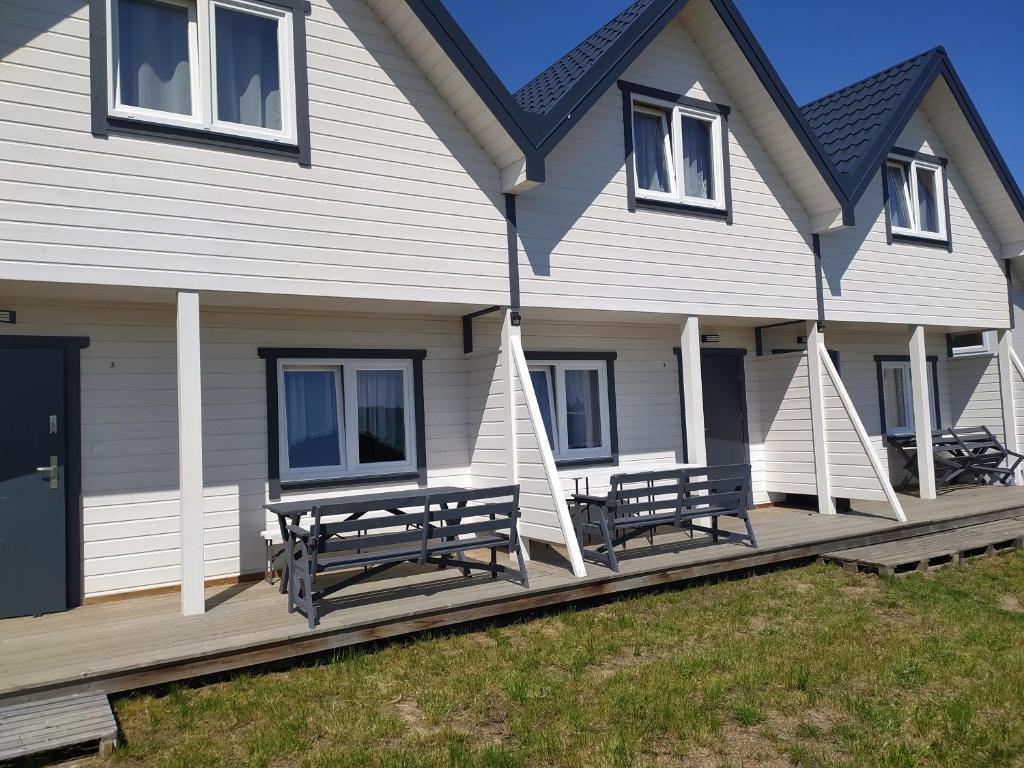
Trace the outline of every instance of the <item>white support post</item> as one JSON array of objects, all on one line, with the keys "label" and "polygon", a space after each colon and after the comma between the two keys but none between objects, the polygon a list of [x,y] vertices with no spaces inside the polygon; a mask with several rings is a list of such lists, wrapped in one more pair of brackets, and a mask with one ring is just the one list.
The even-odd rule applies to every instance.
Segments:
[{"label": "white support post", "polygon": [[910,344],[911,369],[919,483],[920,498],[928,500],[937,498],[932,443],[932,418],[933,408],[931,386],[931,378],[928,370],[929,366],[927,358],[924,326],[913,326]]},{"label": "white support post", "polygon": [[[1010,330],[997,330],[998,345],[997,354],[1002,412],[1004,445],[1009,451],[1020,452],[1020,438],[1017,432],[1016,423],[1016,408],[1014,398],[1013,383],[1012,339]],[[1018,485],[1021,481],[1020,470],[1017,470],[1015,480]]]},{"label": "white support post", "polygon": [[828,355],[824,343],[824,335],[816,321],[809,321],[807,325],[807,355],[809,394],[812,430],[812,437],[818,508],[820,514],[837,514],[832,496],[828,463],[827,433],[823,391],[823,356]]},{"label": "white support post", "polygon": [[[501,335],[501,345],[500,358],[504,393],[506,440],[507,479],[510,484],[519,484],[518,457],[518,438],[516,420],[515,390],[514,389],[515,363],[512,351],[512,337],[520,338],[521,329],[512,325],[512,311],[508,308],[504,313]],[[530,539],[520,536],[524,559],[530,561]]]},{"label": "white support post", "polygon": [[179,292],[177,299],[177,366],[180,506],[181,596],[183,616],[196,615],[205,613],[204,576],[203,461],[201,396],[200,333],[199,297],[197,293]]},{"label": "white support post", "polygon": [[687,463],[699,466],[707,466],[707,456],[704,413],[699,320],[697,316],[689,316],[682,319],[680,345],[683,382],[684,410],[687,444]]}]

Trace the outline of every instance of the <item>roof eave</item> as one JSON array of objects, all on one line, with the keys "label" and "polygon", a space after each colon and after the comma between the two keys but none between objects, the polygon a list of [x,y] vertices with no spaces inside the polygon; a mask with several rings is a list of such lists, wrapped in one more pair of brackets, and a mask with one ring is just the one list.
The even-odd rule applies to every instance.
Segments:
[{"label": "roof eave", "polygon": [[524,154],[527,178],[531,181],[544,182],[544,156],[537,149],[524,126],[526,116],[505,86],[440,0],[405,0],[408,6],[513,141]]}]

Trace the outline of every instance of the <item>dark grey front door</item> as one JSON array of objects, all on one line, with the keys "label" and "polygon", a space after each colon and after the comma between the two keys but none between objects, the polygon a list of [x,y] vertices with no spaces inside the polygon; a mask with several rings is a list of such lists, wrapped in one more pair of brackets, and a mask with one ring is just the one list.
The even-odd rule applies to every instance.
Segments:
[{"label": "dark grey front door", "polygon": [[40,614],[65,610],[68,603],[67,587],[66,434],[64,351],[57,349],[0,349],[0,618]]},{"label": "dark grey front door", "polygon": [[717,349],[713,350],[703,350],[701,355],[707,460],[709,466],[743,464],[749,463],[748,438],[746,416],[745,384],[743,354],[742,350]]}]

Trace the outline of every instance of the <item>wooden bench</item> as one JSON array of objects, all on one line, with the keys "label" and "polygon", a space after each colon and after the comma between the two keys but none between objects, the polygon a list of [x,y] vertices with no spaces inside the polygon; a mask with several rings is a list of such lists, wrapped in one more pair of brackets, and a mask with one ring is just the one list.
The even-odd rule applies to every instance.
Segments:
[{"label": "wooden bench", "polygon": [[[309,529],[295,524],[288,526],[289,541],[287,551],[290,556],[288,599],[288,612],[300,611],[307,617],[310,629],[316,627],[319,605],[324,598],[344,588],[365,580],[403,563],[429,564],[442,568],[455,566],[468,578],[471,570],[486,570],[494,578],[508,569],[497,561],[497,550],[505,548],[517,557],[519,582],[528,587],[525,562],[517,529],[519,517],[519,485],[481,490],[460,490],[423,496],[421,507],[407,511],[394,509],[394,502],[378,503],[375,508],[339,504],[315,507]],[[327,584],[323,578],[327,573],[353,569],[364,569],[339,581]],[[490,549],[490,562],[466,559],[465,552]],[[351,519],[325,521],[348,514]],[[377,512],[389,512],[387,516],[371,516]]]},{"label": "wooden bench", "polygon": [[[716,543],[721,538],[747,542],[755,548],[757,544],[748,511],[748,502],[750,490],[750,465],[678,469],[615,475],[611,477],[609,493],[605,496],[573,495],[578,511],[577,532],[584,557],[607,564],[615,573],[620,570],[615,548],[638,536],[647,535],[651,538],[658,527],[667,526],[708,533]],[[744,522],[745,533],[720,530],[718,523],[721,516],[736,517]],[[586,549],[585,538],[589,535],[598,536],[604,543],[596,549]],[[595,521],[590,513],[595,510],[598,514]],[[589,515],[586,519],[581,518],[584,511]]]},{"label": "wooden bench", "polygon": [[[1005,448],[986,426],[967,428],[951,428],[936,430],[931,433],[931,440],[937,487],[945,486],[956,480],[968,480],[978,484],[991,485],[1000,482],[1005,485],[1012,485],[1016,471],[1024,456]],[[886,441],[904,460],[904,469],[909,476],[905,486],[914,478],[919,478],[917,462],[917,440],[915,434],[889,436]]]}]

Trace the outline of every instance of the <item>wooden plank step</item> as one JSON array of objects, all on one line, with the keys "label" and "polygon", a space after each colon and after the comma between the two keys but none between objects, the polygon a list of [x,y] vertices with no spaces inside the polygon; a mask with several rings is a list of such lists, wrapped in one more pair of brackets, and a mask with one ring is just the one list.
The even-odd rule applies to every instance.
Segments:
[{"label": "wooden plank step", "polygon": [[917,571],[923,572],[977,557],[983,557],[1024,548],[1024,519],[1017,518],[970,526],[950,531],[914,537],[878,544],[828,552],[819,557],[822,561],[837,564],[851,572],[871,572],[883,575],[896,575]]},{"label": "wooden plank step", "polygon": [[118,732],[117,725],[105,692],[96,691],[65,695],[40,700],[0,705],[0,761],[13,760],[78,746],[97,744],[101,756],[107,755],[116,744]]}]

